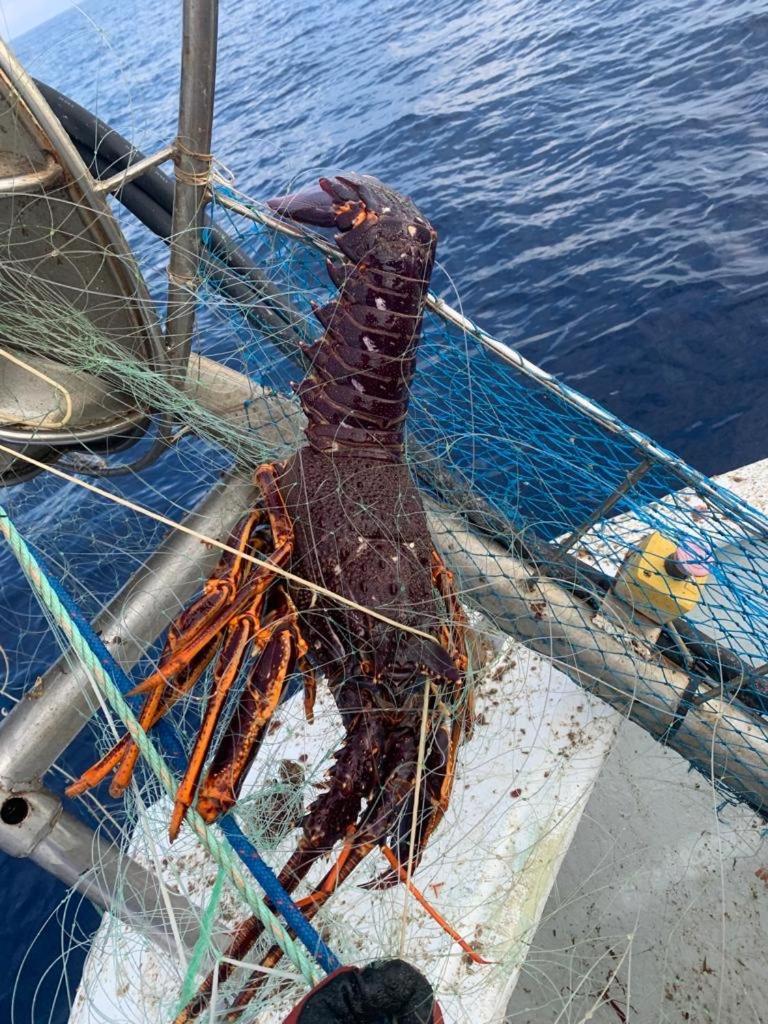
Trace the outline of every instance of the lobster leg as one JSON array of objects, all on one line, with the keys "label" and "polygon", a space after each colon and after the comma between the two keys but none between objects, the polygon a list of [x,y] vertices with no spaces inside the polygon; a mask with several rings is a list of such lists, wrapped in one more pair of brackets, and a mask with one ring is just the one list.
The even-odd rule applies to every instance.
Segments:
[{"label": "lobster leg", "polygon": [[[450,709],[441,698],[440,689],[447,684],[432,680],[428,683],[436,695],[436,710],[440,711],[440,720],[433,726],[427,748],[423,787],[423,792],[418,797],[420,804],[413,850],[411,844],[413,805],[418,796],[413,792],[399,821],[398,840],[393,853],[404,868],[410,858],[413,867],[418,865],[427,842],[447,810],[454,781],[458,751],[463,738],[470,733],[473,714],[472,700],[464,693],[462,683],[465,677],[468,662],[465,643],[466,617],[453,587],[453,575],[447,568],[437,552],[432,550],[432,569],[433,583],[440,594],[450,617],[450,623],[443,627],[441,639],[461,675],[460,680],[453,684],[453,705]],[[376,884],[384,886],[397,883],[397,872],[388,872],[376,880]],[[457,715],[457,709],[463,706],[463,712]]]},{"label": "lobster leg", "polygon": [[[156,671],[131,691],[131,695],[149,692],[170,682],[195,657],[212,641],[216,639],[232,620],[243,617],[253,605],[259,601],[274,579],[274,575],[269,566],[259,566],[249,576],[246,583],[237,593],[231,604],[223,608],[215,619],[207,623],[201,628],[195,628],[191,635],[185,636],[177,648],[161,661]],[[283,566],[290,558],[290,545],[284,545],[275,551],[269,560],[274,566]]]},{"label": "lobster leg", "polygon": [[[434,728],[428,745],[423,776],[422,790],[418,797],[420,803],[415,833],[412,837],[413,806],[417,794],[413,791],[399,818],[396,843],[392,851],[404,870],[410,859],[412,870],[419,864],[425,848],[433,832],[442,819],[448,806],[455,776],[456,761],[462,734],[461,720],[451,722],[445,707],[442,721]],[[375,881],[378,887],[387,887],[398,882],[397,872],[387,872]]]},{"label": "lobster leg", "polygon": [[[278,567],[290,560],[293,542],[292,525],[277,483],[277,466],[267,463],[257,469],[254,478],[262,493],[263,505],[249,512],[236,526],[229,538],[229,546],[236,550],[224,552],[213,575],[206,583],[201,596],[172,623],[158,667],[133,693],[150,693],[139,718],[143,727],[150,728],[166,713],[179,697],[192,688],[220,648],[222,631],[226,630],[229,644],[222,653],[233,657],[231,622],[240,623],[234,639],[235,649],[248,645],[248,625],[258,631],[259,621],[246,618],[261,606],[264,594],[275,577],[268,566],[255,566],[245,557],[252,549],[264,550],[264,542],[256,539],[256,533],[268,516],[273,552],[267,560]],[[138,755],[135,745],[127,736],[68,789],[69,795],[78,795],[101,781],[120,764],[112,788],[114,796],[121,793],[129,783]]]},{"label": "lobster leg", "polygon": [[[295,608],[284,593],[284,603],[290,604],[289,619],[292,629],[278,631],[276,644],[270,635],[277,625],[268,628],[268,633],[260,632],[259,614],[267,587],[273,582],[273,574],[264,566],[255,566],[233,605],[238,612],[230,621],[218,661],[212,690],[201,727],[184,776],[178,790],[169,830],[171,840],[175,839],[192,801],[226,698],[238,676],[252,642],[258,647],[265,642],[270,651],[262,669],[263,651],[254,674],[255,690],[248,687],[220,746],[221,755],[214,759],[214,765],[201,793],[201,811],[209,822],[235,802],[235,788],[250,763],[263,728],[278,700],[287,671],[295,662],[296,652],[303,657],[306,647],[298,631]],[[280,566],[290,559],[293,547],[293,528],[277,483],[275,466],[267,464],[256,470],[255,479],[261,490],[270,520],[275,550],[269,561]],[[238,726],[247,728],[246,743],[239,743]],[[243,610],[244,595],[248,595],[250,601]]]},{"label": "lobster leg", "polygon": [[265,520],[264,508],[256,508],[246,515],[237,525],[228,539],[228,545],[237,551],[224,551],[215,571],[205,584],[201,596],[179,615],[170,626],[167,642],[159,660],[158,667],[134,692],[145,692],[170,681],[217,636],[227,618],[239,589],[247,577],[251,564],[242,557],[251,550],[254,532]]},{"label": "lobster leg", "polygon": [[285,680],[294,670],[297,659],[306,653],[307,646],[299,630],[296,610],[287,594],[282,592],[283,607],[287,612],[261,629],[253,642],[260,652],[229,724],[220,741],[208,773],[198,793],[198,811],[206,821],[211,822],[234,805],[242,781],[258,750],[266,728],[281,698]]},{"label": "lobster leg", "polygon": [[[196,658],[177,679],[175,683],[156,689],[148,694],[139,719],[142,729],[148,730],[168,712],[181,697],[190,692],[217,654],[220,645],[218,639],[214,639]],[[130,742],[112,781],[109,792],[112,797],[119,797],[129,785],[139,756],[139,748],[134,742]]]},{"label": "lobster leg", "polygon": [[[210,650],[202,653],[177,679],[175,685],[169,686],[163,690],[158,689],[148,696],[140,715],[139,720],[145,731],[150,730],[174,705],[181,697],[190,692],[215,655],[219,644],[212,644]],[[100,784],[110,773],[116,769],[133,750],[138,750],[127,733],[94,765],[66,789],[66,796],[76,797]],[[117,782],[115,778],[110,789],[113,796],[118,794],[114,792]],[[154,699],[156,693],[160,699],[159,705]],[[127,781],[117,792],[124,791]],[[135,764],[135,758],[130,764]]]},{"label": "lobster leg", "polygon": [[[226,552],[230,559],[234,558],[233,568],[212,592],[216,599],[214,607],[209,608],[205,603],[205,593],[199,600],[197,613],[194,605],[181,618],[183,636],[179,636],[167,658],[161,660],[157,670],[131,692],[135,694],[147,692],[169,680],[198,653],[233,619],[246,614],[256,600],[267,590],[275,577],[269,565],[254,565],[250,563],[242,570],[243,555],[247,553],[248,541],[258,519],[252,523],[247,536],[241,541],[236,555]],[[290,560],[293,548],[293,527],[277,482],[278,468],[275,464],[264,464],[255,471],[254,480],[261,490],[265,510],[269,518],[274,550],[266,561],[277,567],[284,567]],[[246,572],[244,585],[238,588],[236,572]],[[227,591],[228,603],[224,602],[219,595]],[[263,514],[257,510],[253,515]]]},{"label": "lobster leg", "polygon": [[228,538],[228,546],[236,550],[223,552],[216,569],[204,586],[202,596],[178,616],[169,630],[169,641],[165,649],[170,652],[177,650],[185,640],[207,626],[225,604],[230,603],[247,574],[251,564],[242,557],[251,552],[254,546],[261,550],[264,545],[256,543],[255,532],[266,520],[266,509],[257,506],[240,520]]},{"label": "lobster leg", "polygon": [[189,759],[185,773],[178,788],[169,828],[169,836],[172,841],[176,838],[188,809],[191,805],[213,737],[227,697],[236,680],[249,652],[251,644],[259,628],[258,616],[263,595],[259,595],[251,608],[231,621],[226,631],[221,651],[214,674],[211,692],[208,698],[202,723]]},{"label": "lobster leg", "polygon": [[[163,685],[154,686],[142,709],[139,720],[144,729],[149,729],[166,713],[181,696],[190,691],[210,663],[218,647],[219,638],[214,634],[185,662],[179,660],[175,671],[166,676],[170,659],[175,653],[185,652],[187,643],[200,630],[204,630],[231,602],[249,565],[242,557],[251,545],[254,532],[265,519],[265,511],[261,508],[253,510],[241,519],[228,538],[229,546],[237,549],[237,554],[225,551],[213,575],[205,584],[201,595],[170,624],[158,671]],[[129,783],[138,755],[138,749],[127,734],[98,762],[67,788],[67,795],[74,797],[96,786],[120,765],[120,769],[110,788],[112,796],[120,795]],[[176,683],[171,690],[171,681],[176,677]]]}]

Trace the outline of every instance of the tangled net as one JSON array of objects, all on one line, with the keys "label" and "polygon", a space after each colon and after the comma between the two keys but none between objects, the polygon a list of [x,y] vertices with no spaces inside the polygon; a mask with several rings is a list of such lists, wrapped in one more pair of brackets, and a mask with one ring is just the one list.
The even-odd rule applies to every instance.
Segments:
[{"label": "tangled net", "polygon": [[[458,793],[416,880],[489,964],[457,963],[456,940],[433,930],[415,931],[433,963],[433,978],[451,1019],[460,1019],[458,995],[481,997],[493,980],[518,970],[541,904],[522,904],[512,932],[499,919],[524,873],[537,871],[523,851],[543,850],[544,839],[573,809],[562,804],[562,776],[605,748],[613,726],[602,710],[585,711],[583,693],[533,655],[507,648],[501,662],[495,654],[504,636],[523,641],[683,755],[729,800],[741,800],[764,816],[768,742],[763,668],[768,664],[768,607],[760,580],[768,562],[768,521],[754,509],[500,345],[435,298],[426,318],[408,424],[408,462],[426,497],[434,537],[457,574],[463,599],[474,615],[478,729],[463,755]],[[265,276],[241,275],[241,299],[221,289],[229,270],[212,245],[200,269],[198,349],[183,383],[129,355],[128,339],[110,337],[45,281],[9,260],[1,266],[0,331],[21,359],[40,359],[114,383],[136,406],[171,417],[178,430],[162,459],[138,477],[109,482],[108,490],[132,505],[119,504],[45,473],[2,496],[17,527],[88,618],[94,618],[167,533],[146,511],[178,521],[211,489],[225,468],[242,474],[261,462],[282,459],[301,439],[301,418],[289,386],[302,372],[300,344],[321,334],[309,303],[329,300],[333,290],[323,264],[332,247],[322,238],[278,224],[251,200],[221,185],[212,205],[212,223],[225,229]],[[141,772],[124,805],[90,794],[86,802],[90,819],[111,842],[126,843],[131,856],[199,908],[200,942],[191,956],[179,943],[173,964],[138,933],[107,923],[72,1018],[77,1022],[126,1011],[120,995],[129,989],[143,1019],[163,1020],[191,993],[197,973],[244,911],[238,894],[188,835],[171,856],[161,840],[169,809],[153,773]],[[296,701],[286,702],[257,762],[237,811],[242,828],[262,854],[279,866],[292,844],[292,833],[340,738],[339,724],[326,694],[313,729],[304,723]],[[687,550],[705,551],[709,578],[692,612],[640,633],[608,598],[615,575],[655,531]],[[3,547],[5,695],[13,705],[68,644],[38,605]],[[342,960],[354,962],[369,956],[371,936],[379,954],[408,950],[408,919],[416,914],[400,889],[365,897],[354,886],[338,894],[318,920]],[[89,742],[70,749],[56,765],[64,781],[109,747],[121,725],[108,713],[91,720]],[[569,752],[555,781],[549,762],[536,766],[535,740],[525,738],[545,717],[562,724]],[[258,1020],[268,1006],[276,1015],[303,991],[294,971],[271,975],[243,1020]],[[520,799],[520,775],[539,788],[540,831],[511,841],[509,801]],[[467,842],[492,856],[509,858],[503,875],[441,871]],[[204,684],[170,716],[177,737],[188,750],[199,720]],[[156,664],[156,642],[131,670],[138,680]],[[439,269],[434,280],[438,294],[450,294],[450,283]],[[212,378],[209,359],[229,369]],[[71,453],[67,472],[86,466]],[[636,598],[634,614],[653,611]],[[509,754],[522,751],[526,772]]]}]

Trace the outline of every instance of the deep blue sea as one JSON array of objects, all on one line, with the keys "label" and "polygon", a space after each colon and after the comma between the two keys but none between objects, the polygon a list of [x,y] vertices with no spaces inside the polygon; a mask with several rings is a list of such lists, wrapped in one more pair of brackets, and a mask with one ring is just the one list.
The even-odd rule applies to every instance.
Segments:
[{"label": "deep blue sea", "polygon": [[[223,0],[214,151],[236,175],[239,186],[256,197],[274,195],[288,182],[340,167],[368,171],[411,194],[439,228],[442,262],[460,291],[464,307],[484,327],[710,474],[768,456],[768,10],[763,0],[571,0],[557,4],[544,0],[339,2]],[[149,152],[175,135],[180,0],[92,0],[17,39],[16,50],[33,74],[73,97]],[[34,867],[0,858],[0,957],[6,982],[0,982],[0,1021],[66,1021],[69,998],[57,966],[62,949],[56,909],[64,891]],[[98,919],[94,911],[69,909],[67,922],[84,940]],[[188,505],[188,479],[164,479],[166,496]],[[83,953],[68,958],[69,984],[76,983]],[[10,993],[19,979],[12,1018]]]}]

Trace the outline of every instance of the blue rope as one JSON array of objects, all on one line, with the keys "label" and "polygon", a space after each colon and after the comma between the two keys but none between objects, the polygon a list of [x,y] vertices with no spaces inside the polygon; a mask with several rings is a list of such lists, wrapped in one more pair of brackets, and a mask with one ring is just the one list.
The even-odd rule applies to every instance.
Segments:
[{"label": "blue rope", "polygon": [[258,853],[231,816],[220,819],[219,826],[240,858],[244,862],[263,890],[272,909],[279,914],[300,940],[323,970],[329,974],[343,965],[329,948],[280,883],[278,879]]},{"label": "blue rope", "polygon": [[[225,817],[217,823],[240,859],[262,888],[273,910],[281,916],[323,970],[328,973],[340,968],[341,963],[298,907],[232,817]],[[35,549],[34,554],[46,576],[50,586],[87,643],[121,693],[126,694],[136,685],[117,662],[80,610],[72,597],[50,570],[43,557]],[[186,756],[182,743],[169,723],[162,719],[153,727],[169,760],[175,769],[183,771],[186,765]]]}]

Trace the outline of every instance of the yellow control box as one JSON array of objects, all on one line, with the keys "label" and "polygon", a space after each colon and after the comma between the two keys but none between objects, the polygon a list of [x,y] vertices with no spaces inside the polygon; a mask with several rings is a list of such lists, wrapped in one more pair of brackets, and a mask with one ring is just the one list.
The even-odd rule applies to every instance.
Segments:
[{"label": "yellow control box", "polygon": [[664,624],[690,612],[701,599],[704,587],[710,575],[707,564],[709,555],[697,545],[681,546],[657,531],[642,538],[637,548],[628,554],[618,572],[613,589],[615,596],[631,607],[633,614],[639,614],[659,624]]}]

